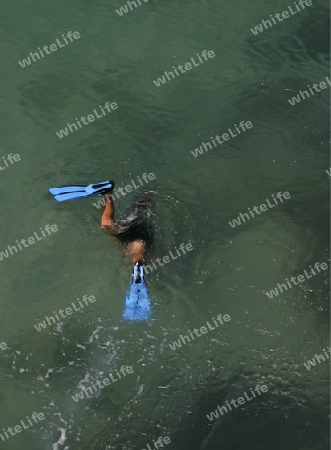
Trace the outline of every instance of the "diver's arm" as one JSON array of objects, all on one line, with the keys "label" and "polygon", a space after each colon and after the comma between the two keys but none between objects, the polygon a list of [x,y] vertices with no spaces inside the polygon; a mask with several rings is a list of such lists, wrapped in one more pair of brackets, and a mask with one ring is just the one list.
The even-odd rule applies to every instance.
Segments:
[{"label": "diver's arm", "polygon": [[101,220],[101,227],[106,231],[112,235],[115,236],[119,233],[118,227],[114,220],[115,210],[115,209],[112,197],[111,198],[111,193],[108,193],[104,195],[105,200],[105,204],[102,215]]}]

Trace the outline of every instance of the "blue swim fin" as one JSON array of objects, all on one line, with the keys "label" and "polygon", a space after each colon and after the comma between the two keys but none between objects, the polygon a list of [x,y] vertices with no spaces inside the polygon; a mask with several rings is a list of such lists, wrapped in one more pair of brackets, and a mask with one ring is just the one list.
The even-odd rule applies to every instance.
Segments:
[{"label": "blue swim fin", "polygon": [[49,192],[54,195],[54,199],[59,202],[64,202],[62,201],[77,199],[105,193],[110,190],[114,188],[115,184],[113,181],[106,181],[95,184],[83,185],[76,185],[64,186],[53,188],[49,188]]},{"label": "blue swim fin", "polygon": [[149,292],[145,281],[144,272],[144,267],[141,262],[137,262],[134,266],[133,271],[130,287],[126,293],[125,305],[123,313],[123,319],[127,321],[142,321],[149,320],[151,313],[151,304]]}]

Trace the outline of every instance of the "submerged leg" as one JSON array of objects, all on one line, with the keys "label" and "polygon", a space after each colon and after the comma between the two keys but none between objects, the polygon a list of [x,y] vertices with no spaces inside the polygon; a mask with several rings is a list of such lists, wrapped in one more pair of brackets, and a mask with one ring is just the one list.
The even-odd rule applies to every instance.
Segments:
[{"label": "submerged leg", "polygon": [[128,244],[128,249],[130,253],[130,258],[133,265],[138,262],[142,262],[145,258],[146,249],[146,245],[144,241],[142,240],[137,240],[133,241]]}]

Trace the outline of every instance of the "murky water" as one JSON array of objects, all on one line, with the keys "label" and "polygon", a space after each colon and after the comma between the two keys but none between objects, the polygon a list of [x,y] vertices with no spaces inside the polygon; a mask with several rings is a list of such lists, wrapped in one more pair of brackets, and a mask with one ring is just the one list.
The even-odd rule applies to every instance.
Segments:
[{"label": "murky water", "polygon": [[[325,80],[329,73],[329,8],[324,0],[256,35],[249,30],[271,15],[286,10],[291,2],[185,1],[150,1],[121,16],[115,11],[125,4],[120,1],[44,2],[31,4],[15,1],[3,5],[1,16],[1,97],[2,115],[0,161],[12,152],[22,158],[0,171],[1,223],[0,252],[54,223],[59,230],[0,261],[1,278],[0,295],[2,318],[0,341],[9,347],[0,351],[0,435],[1,448],[44,450],[142,450],[161,437],[170,437],[169,450],[325,450],[329,448],[329,360],[321,361],[309,370],[303,365],[329,346],[329,275],[327,270],[269,300],[266,292],[318,262],[329,262],[329,166],[329,88],[291,107],[288,100],[301,90]],[[95,197],[61,204],[53,201],[47,188],[71,183],[84,184],[112,178],[122,187],[146,173],[156,174],[147,186],[153,191],[156,240],[150,259],[161,258],[183,243],[192,243],[193,250],[147,275],[154,313],[149,323],[123,323],[122,311],[132,269],[121,246],[100,230],[101,209],[94,206]],[[279,192],[290,192],[291,198],[232,229],[228,222]],[[269,391],[211,422],[206,415],[258,385],[266,385]],[[152,82],[179,64],[184,64],[204,50],[213,50],[216,56],[158,87]],[[108,102],[117,102],[119,108],[60,139],[55,133]],[[190,152],[244,120],[252,122],[253,127],[195,158]],[[78,31],[81,37],[23,68],[17,63],[39,48],[54,43],[69,31]],[[170,344],[220,315],[229,314],[231,320],[172,351]],[[38,332],[34,326],[49,316],[81,301],[84,295],[95,295],[96,301]],[[133,372],[76,402],[72,396],[121,370],[121,366],[132,366]],[[142,188],[116,199],[116,217],[123,218],[131,205],[142,193]],[[8,431],[35,412],[44,414],[44,419],[13,435]]]}]

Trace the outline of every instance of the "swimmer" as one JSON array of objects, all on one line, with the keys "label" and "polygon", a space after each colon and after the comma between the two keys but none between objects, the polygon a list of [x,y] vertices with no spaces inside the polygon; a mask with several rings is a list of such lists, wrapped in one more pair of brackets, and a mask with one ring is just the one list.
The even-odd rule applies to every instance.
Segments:
[{"label": "swimmer", "polygon": [[146,192],[138,203],[134,204],[134,212],[124,220],[115,221],[115,209],[112,195],[112,190],[110,190],[104,194],[105,203],[101,219],[101,227],[110,235],[116,237],[119,241],[127,246],[133,268],[133,272],[130,287],[126,294],[126,302],[123,314],[124,320],[136,320],[134,321],[148,320],[151,314],[151,307],[150,296],[146,285],[144,273],[144,263],[147,251],[151,249],[154,241],[154,233],[152,227],[147,222],[149,214],[148,205],[151,200],[150,193]]},{"label": "swimmer", "polygon": [[146,220],[150,212],[148,209],[148,205],[151,201],[150,193],[146,192],[143,196],[141,200],[133,205],[134,209],[133,213],[124,220],[115,221],[115,208],[112,196],[111,197],[112,190],[104,194],[105,204],[101,219],[101,227],[109,234],[116,237],[121,243],[126,244],[130,257],[131,262],[134,266],[137,263],[143,263],[146,255],[146,251],[152,248],[154,237],[153,230]]},{"label": "swimmer", "polygon": [[134,210],[132,214],[124,220],[115,221],[115,210],[113,200],[111,196],[115,185],[113,181],[107,181],[86,185],[69,185],[53,188],[49,188],[49,191],[57,202],[64,202],[70,200],[80,199],[101,194],[105,196],[105,203],[101,219],[101,227],[112,236],[116,237],[120,242],[126,245],[130,255],[130,259],[133,266],[133,271],[129,290],[127,291],[124,311],[123,316],[124,320],[141,321],[148,320],[151,314],[151,304],[150,297],[145,280],[144,271],[144,263],[147,251],[152,248],[154,237],[154,232],[148,220],[151,211],[147,208],[151,200],[149,191],[145,193],[140,201],[134,205]]}]

